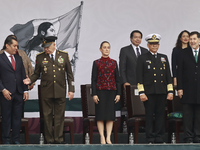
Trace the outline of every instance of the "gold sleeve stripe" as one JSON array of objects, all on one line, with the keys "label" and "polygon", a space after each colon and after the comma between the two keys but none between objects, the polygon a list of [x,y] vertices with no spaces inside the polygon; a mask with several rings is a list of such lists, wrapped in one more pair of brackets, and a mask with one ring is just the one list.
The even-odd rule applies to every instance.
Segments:
[{"label": "gold sleeve stripe", "polygon": [[168,84],[167,87],[167,91],[173,91],[173,85],[172,84]]},{"label": "gold sleeve stripe", "polygon": [[143,84],[138,83],[137,85],[138,89],[139,93],[140,92],[144,91],[144,87]]}]

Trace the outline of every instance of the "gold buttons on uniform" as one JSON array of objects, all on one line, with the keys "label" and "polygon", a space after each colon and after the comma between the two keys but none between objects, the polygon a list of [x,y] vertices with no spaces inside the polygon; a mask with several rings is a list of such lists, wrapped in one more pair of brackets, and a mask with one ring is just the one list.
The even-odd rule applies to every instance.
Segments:
[{"label": "gold buttons on uniform", "polygon": [[55,65],[52,66],[55,67]]},{"label": "gold buttons on uniform", "polygon": [[163,83],[163,81],[160,82]]},{"label": "gold buttons on uniform", "polygon": [[58,68],[59,71],[62,69]]},{"label": "gold buttons on uniform", "polygon": [[56,83],[56,81],[53,82]]},{"label": "gold buttons on uniform", "polygon": [[153,75],[156,76],[156,74]]},{"label": "gold buttons on uniform", "polygon": [[56,75],[53,76],[56,77]]},{"label": "gold buttons on uniform", "polygon": [[159,69],[162,70],[162,68]]},{"label": "gold buttons on uniform", "polygon": [[155,70],[155,67],[152,69]]},{"label": "gold buttons on uniform", "polygon": [[160,75],[163,76],[163,74]]},{"label": "gold buttons on uniform", "polygon": [[156,82],[156,80],[153,81]]},{"label": "gold buttons on uniform", "polygon": [[55,70],[52,71],[55,72]]}]

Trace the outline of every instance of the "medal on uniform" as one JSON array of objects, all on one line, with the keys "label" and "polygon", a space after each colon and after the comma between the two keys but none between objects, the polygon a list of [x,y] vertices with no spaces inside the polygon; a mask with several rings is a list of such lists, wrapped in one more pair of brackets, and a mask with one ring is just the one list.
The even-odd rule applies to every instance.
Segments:
[{"label": "medal on uniform", "polygon": [[161,62],[166,62],[166,59],[163,57],[161,57]]},{"label": "medal on uniform", "polygon": [[62,56],[59,56],[58,61],[60,63],[64,63],[64,58],[63,60]]},{"label": "medal on uniform", "polygon": [[45,57],[44,60],[42,62],[43,66],[44,65],[48,64],[48,62]]},{"label": "medal on uniform", "polygon": [[150,65],[148,65],[148,69],[150,69]]},{"label": "medal on uniform", "polygon": [[47,69],[45,65],[44,68],[44,72],[47,73]]}]

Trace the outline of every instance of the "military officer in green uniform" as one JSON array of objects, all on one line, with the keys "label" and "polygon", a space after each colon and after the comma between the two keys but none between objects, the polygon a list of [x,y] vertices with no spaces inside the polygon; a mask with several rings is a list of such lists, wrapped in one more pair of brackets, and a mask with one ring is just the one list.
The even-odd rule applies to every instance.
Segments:
[{"label": "military officer in green uniform", "polygon": [[[63,139],[64,117],[65,108],[66,102],[66,76],[67,74],[68,91],[69,101],[74,97],[74,79],[69,58],[68,53],[62,51],[56,50],[55,46],[55,41],[58,37],[50,36],[52,37],[47,37],[43,39],[42,47],[44,47],[44,52],[39,53],[36,58],[36,65],[34,73],[30,78],[27,77],[24,81],[25,84],[31,84],[35,82],[39,78],[41,73],[41,90],[42,104],[44,116],[44,122],[45,138],[48,144],[55,143],[60,144],[64,143]],[[52,128],[53,114],[54,112],[54,131]]]},{"label": "military officer in green uniform", "polygon": [[[162,37],[158,34],[150,34],[144,39],[148,42],[147,45],[149,52],[145,54],[138,57],[137,64],[137,84],[140,96],[140,100],[144,102],[146,118],[146,134],[147,142],[150,143],[164,143],[163,139],[165,127],[165,109],[166,99],[171,100],[173,99],[173,93],[172,80],[167,56],[162,54],[158,53],[157,52],[159,48],[159,42],[161,38]],[[155,115],[155,132],[153,135],[153,117]]]}]

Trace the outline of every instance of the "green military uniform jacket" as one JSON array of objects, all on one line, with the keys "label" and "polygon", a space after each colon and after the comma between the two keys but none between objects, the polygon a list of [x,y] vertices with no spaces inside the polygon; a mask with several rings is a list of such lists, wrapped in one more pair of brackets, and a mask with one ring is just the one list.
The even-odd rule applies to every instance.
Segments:
[{"label": "green military uniform jacket", "polygon": [[140,95],[141,93],[148,94],[166,94],[170,92],[171,94],[173,91],[172,80],[170,71],[168,59],[166,55],[161,54],[157,53],[157,58],[149,52],[147,53],[142,55],[138,57],[137,64],[137,69],[136,67],[137,73],[137,84]]},{"label": "green military uniform jacket", "polygon": [[34,74],[30,77],[31,83],[35,82],[40,76],[41,73],[41,93],[43,98],[59,98],[66,97],[66,79],[65,72],[67,76],[67,77],[69,92],[74,92],[74,79],[68,54],[67,52],[59,51],[61,50],[56,50],[56,53],[54,63],[51,59],[47,53],[43,52],[38,54],[36,58],[36,64]]}]

